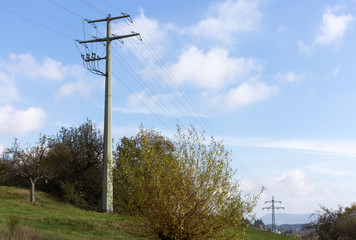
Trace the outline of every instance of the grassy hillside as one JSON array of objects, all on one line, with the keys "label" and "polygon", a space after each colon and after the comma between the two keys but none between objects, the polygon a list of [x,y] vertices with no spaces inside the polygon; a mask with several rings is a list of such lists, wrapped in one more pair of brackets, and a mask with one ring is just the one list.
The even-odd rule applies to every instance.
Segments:
[{"label": "grassy hillside", "polygon": [[[29,201],[29,190],[25,189],[10,187],[0,186],[0,232],[8,232],[8,225],[9,219],[15,217],[19,219],[21,225],[34,229],[39,232],[44,236],[50,239],[67,239],[71,240],[104,239],[146,239],[132,236],[128,232],[129,227],[134,223],[135,219],[125,216],[104,214],[91,211],[87,211],[79,209],[69,204],[65,204],[50,196],[41,192],[36,192],[36,203],[32,205]],[[260,231],[253,229],[248,229],[247,234],[247,240],[291,240],[292,238],[271,233]]]},{"label": "grassy hillside", "polygon": [[253,228],[249,228],[246,232],[246,240],[294,240],[299,238],[296,238],[284,235],[280,235],[269,232],[261,231]]},{"label": "grassy hillside", "polygon": [[69,204],[65,204],[42,192],[36,192],[36,203],[32,205],[29,201],[29,190],[17,188],[0,186],[0,228],[2,232],[8,231],[8,223],[10,216],[16,216],[20,219],[20,224],[37,230],[45,236],[57,239],[136,239],[140,239],[129,235],[124,230],[128,228],[130,221],[129,217],[124,217],[115,215],[111,215],[89,211],[79,209]]}]

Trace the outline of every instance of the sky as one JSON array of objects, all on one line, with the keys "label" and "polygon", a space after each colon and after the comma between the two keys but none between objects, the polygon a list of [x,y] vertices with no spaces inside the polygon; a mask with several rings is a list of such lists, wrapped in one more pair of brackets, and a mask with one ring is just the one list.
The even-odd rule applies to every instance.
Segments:
[{"label": "sky", "polygon": [[[281,201],[286,213],[309,213],[319,209],[319,204],[334,209],[339,205],[346,207],[356,201],[356,67],[356,0],[197,0],[191,1],[95,0],[0,0],[0,148],[11,147],[15,136],[24,147],[35,144],[40,134],[54,135],[63,127],[78,126],[90,118],[99,128],[103,128],[105,78],[90,72],[84,68],[81,54],[94,53],[101,57],[105,57],[105,46],[100,43],[81,45],[77,41],[106,36],[106,22],[90,24],[83,19],[95,20],[106,18],[110,13],[112,17],[128,14],[132,17],[111,21],[111,34],[122,35],[138,32],[141,36],[112,41],[112,61],[113,87],[112,96],[114,145],[122,136],[135,136],[141,124],[172,138],[178,124],[184,128],[192,126],[223,141],[232,152],[232,167],[238,171],[236,177],[244,193],[256,194],[266,186],[253,213],[260,217],[268,213],[265,202],[274,198]],[[105,61],[99,61],[96,68],[105,71]]]}]

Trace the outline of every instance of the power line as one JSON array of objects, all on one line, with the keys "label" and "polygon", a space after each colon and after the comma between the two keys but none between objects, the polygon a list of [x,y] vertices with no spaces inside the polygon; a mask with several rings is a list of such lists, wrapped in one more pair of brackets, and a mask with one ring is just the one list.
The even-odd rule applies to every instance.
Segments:
[{"label": "power line", "polygon": [[0,9],[2,9],[2,10],[12,14],[23,19],[39,26],[41,26],[41,27],[56,33],[65,37],[69,39],[73,40],[75,39],[68,35],[58,31],[48,26],[41,23],[35,21],[27,17],[21,15],[5,8],[1,6],[0,5]]},{"label": "power line", "polygon": [[43,10],[23,0],[17,0],[28,6],[48,16],[68,26],[76,30],[77,30],[81,31],[80,30],[79,28],[73,25],[66,22],[59,18],[54,16]]},{"label": "power line", "polygon": [[[139,83],[141,87],[152,97],[152,93],[146,91],[148,90],[146,89],[150,89],[140,78],[138,75],[127,62],[126,60],[121,57],[121,56],[115,48],[113,48],[113,49],[122,60],[122,61],[117,58],[116,55],[113,55],[115,59],[117,59],[121,65],[137,83]],[[144,105],[169,131],[171,131],[170,129],[164,122],[161,118],[159,118],[157,114],[146,104],[119,78],[117,76],[113,71],[113,75],[123,84],[126,89]],[[167,114],[167,109],[165,108],[163,103],[161,103],[161,107]],[[140,82],[146,86],[144,88],[140,83]],[[127,66],[126,66],[122,63],[125,62]],[[168,112],[167,116],[171,115]],[[95,71],[94,69],[94,72],[101,72],[99,71]],[[173,120],[175,124],[177,122]],[[98,32],[102,34],[99,30]],[[117,45],[115,41],[114,43]],[[127,14],[122,13],[125,15]],[[96,29],[98,30],[97,26]],[[130,68],[131,72],[129,70]],[[134,76],[136,75],[137,77]]]},{"label": "power line", "polygon": [[104,0],[102,0],[103,2],[112,8],[118,11],[118,12],[122,12],[116,8],[116,7]]},{"label": "power line", "polygon": [[[124,44],[123,44],[129,52],[136,60],[139,64],[140,63],[144,70],[157,85],[163,92],[167,92],[166,91],[162,86],[156,79],[152,74],[150,70],[149,72],[146,67],[145,69],[143,62],[142,64],[140,61],[132,51]],[[149,66],[152,71],[153,72],[154,72],[163,80],[157,72],[151,65],[142,55],[137,49],[134,45],[134,44],[129,41],[130,43],[134,48],[136,52],[136,54],[140,55],[142,59],[146,62],[146,66]],[[171,98],[170,94],[166,94],[171,102],[183,113],[179,108],[172,97]],[[170,89],[169,88],[170,93],[174,95],[176,95],[175,96],[179,103],[181,103],[180,99],[177,96],[175,92]],[[183,116],[191,123],[190,119],[188,118],[186,114],[180,114]],[[165,83],[164,86],[165,84],[167,88],[167,86]],[[141,78],[139,77],[138,77],[139,79]],[[182,106],[184,106],[183,103]]]},{"label": "power line", "polygon": [[[166,104],[162,102],[159,98],[155,98],[150,86],[145,83],[138,74],[131,66],[121,55],[115,47],[113,49],[115,53],[119,56],[119,58],[114,55],[113,55],[115,59],[117,59],[120,64],[127,72],[142,88],[148,95],[158,103],[160,107],[165,113],[165,115],[171,119],[174,124],[178,124],[176,120],[173,116],[171,112],[167,106],[166,108]],[[132,52],[125,44],[123,44],[126,48],[137,61],[138,62],[142,64]],[[166,94],[166,96],[171,99],[170,100],[173,104],[174,102],[175,101],[171,98],[170,94]],[[150,73],[148,73],[156,83],[158,82],[154,79]],[[115,42],[113,43],[117,46],[119,45]],[[140,102],[143,103],[142,99]],[[162,90],[164,89],[160,86]],[[153,112],[152,110],[149,111]]]},{"label": "power line", "polygon": [[70,13],[75,16],[80,17],[78,18],[84,19],[83,17],[78,14],[59,4],[52,0],[48,0],[49,2],[58,7]]},{"label": "power line", "polygon": [[81,2],[87,6],[95,11],[96,11],[103,15],[104,16],[106,16],[106,13],[102,11],[98,8],[96,7],[92,4],[84,0],[80,0]]},{"label": "power line", "polygon": [[[168,126],[149,106],[144,103],[146,102],[140,102],[159,120],[165,127],[166,127],[168,131],[169,131],[173,134],[174,134]],[[124,81],[122,81],[113,71],[113,76],[120,81],[123,85],[137,100],[141,101],[141,99],[128,87]]]}]

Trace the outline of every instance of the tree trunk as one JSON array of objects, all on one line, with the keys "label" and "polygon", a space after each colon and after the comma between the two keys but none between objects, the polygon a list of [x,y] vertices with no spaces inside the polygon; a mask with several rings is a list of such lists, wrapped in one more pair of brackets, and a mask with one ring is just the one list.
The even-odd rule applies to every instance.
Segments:
[{"label": "tree trunk", "polygon": [[31,186],[30,195],[31,193],[31,203],[34,203],[35,201],[35,184],[36,180],[35,182],[32,178],[30,178]]}]

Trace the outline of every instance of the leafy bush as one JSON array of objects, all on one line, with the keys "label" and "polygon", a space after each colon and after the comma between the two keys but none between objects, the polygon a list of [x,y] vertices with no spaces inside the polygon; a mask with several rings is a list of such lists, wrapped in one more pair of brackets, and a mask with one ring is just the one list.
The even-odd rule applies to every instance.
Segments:
[{"label": "leafy bush", "polygon": [[347,207],[344,209],[340,206],[338,210],[329,209],[321,205],[321,210],[317,211],[314,215],[316,216],[316,220],[304,225],[304,229],[311,230],[317,234],[319,239],[324,240],[351,240],[356,239],[356,203],[350,206],[352,207]]},{"label": "leafy bush", "polygon": [[247,224],[243,220],[244,216],[251,212],[256,202],[256,197],[244,200],[239,189],[239,184],[233,181],[235,172],[230,166],[231,159],[230,152],[225,149],[224,145],[212,138],[208,144],[203,135],[199,135],[195,129],[191,128],[184,132],[179,128],[174,141],[169,140],[154,131],[141,128],[140,132],[133,139],[123,138],[117,147],[114,186],[114,201],[116,210],[126,211],[137,214],[141,217],[143,230],[156,235],[161,239],[171,240],[176,239],[227,239],[242,235]]}]

